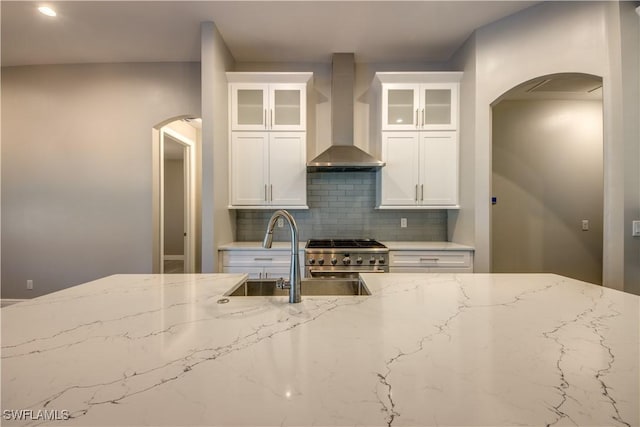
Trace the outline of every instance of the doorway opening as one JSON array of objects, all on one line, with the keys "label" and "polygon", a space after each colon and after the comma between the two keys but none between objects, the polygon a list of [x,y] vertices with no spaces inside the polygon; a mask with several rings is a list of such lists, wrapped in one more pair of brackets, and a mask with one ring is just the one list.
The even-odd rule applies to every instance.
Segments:
[{"label": "doorway opening", "polygon": [[197,182],[197,160],[200,135],[200,119],[184,118],[163,124],[153,129],[154,183],[154,256],[153,269],[155,273],[194,273],[198,271],[198,220],[199,192]]},{"label": "doorway opening", "polygon": [[603,270],[603,239],[604,183],[602,78],[586,74],[564,73],[540,77],[513,88],[492,104],[492,198],[491,221],[491,272],[555,273],[596,284],[602,284]]}]

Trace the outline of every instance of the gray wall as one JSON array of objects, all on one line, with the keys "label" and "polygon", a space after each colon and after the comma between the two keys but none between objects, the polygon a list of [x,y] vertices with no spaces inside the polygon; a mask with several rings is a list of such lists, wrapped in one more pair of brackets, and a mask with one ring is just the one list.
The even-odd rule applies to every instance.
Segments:
[{"label": "gray wall", "polygon": [[172,159],[164,161],[164,255],[184,255],[184,173],[183,160],[177,159]]},{"label": "gray wall", "polygon": [[[9,67],[2,70],[2,298],[30,298],[115,273],[148,273],[152,271],[152,127],[169,118],[187,114],[200,116],[200,64],[151,63],[147,64],[109,64]],[[34,280],[34,290],[26,291],[26,279]]]},{"label": "gray wall", "polygon": [[[312,238],[372,238],[383,241],[447,241],[447,214],[444,210],[404,211],[374,209],[375,203],[375,172],[322,172],[324,173],[308,173],[307,190],[309,210],[291,211],[297,223],[301,240]],[[263,239],[267,223],[273,211],[253,210],[239,210],[237,214],[237,241],[259,241]],[[281,230],[276,229],[274,240],[289,240],[289,232],[286,226]],[[407,228],[400,228],[400,218],[407,218]]]},{"label": "gray wall", "polygon": [[620,57],[622,73],[622,101],[625,118],[623,126],[623,136],[625,143],[624,158],[625,165],[624,210],[624,290],[640,295],[640,237],[633,237],[629,231],[633,220],[640,220],[640,17],[635,12],[634,8],[640,4],[636,2],[623,2],[620,6],[621,36],[621,48]]},{"label": "gray wall", "polygon": [[474,264],[476,272],[489,272],[491,267],[490,239],[491,154],[492,133],[491,104],[510,89],[536,77],[565,72],[585,73],[603,77],[604,145],[604,286],[639,293],[640,242],[630,235],[630,218],[639,216],[638,189],[639,182],[638,171],[640,135],[638,128],[638,53],[640,49],[638,37],[638,18],[629,2],[545,2],[479,29],[452,60],[453,67],[465,72],[461,93],[462,119],[472,117],[472,122],[464,122],[460,140],[461,159],[468,166],[461,169],[461,201],[463,208],[449,223],[449,233],[452,240],[476,246]]},{"label": "gray wall", "polygon": [[[493,108],[493,163],[492,193],[499,202],[492,207],[492,272],[552,272],[598,284],[602,283],[603,178],[602,103],[598,101],[502,101]],[[584,218],[590,221],[590,231],[582,231],[581,222]]]},{"label": "gray wall", "polygon": [[213,22],[202,22],[201,27],[201,54],[202,80],[201,84],[202,96],[201,167],[201,272],[206,273],[215,272],[218,267],[218,246],[234,240],[235,230],[235,212],[228,209],[228,189],[229,185],[228,156],[228,87],[226,72],[233,70],[234,60],[221,36]]}]

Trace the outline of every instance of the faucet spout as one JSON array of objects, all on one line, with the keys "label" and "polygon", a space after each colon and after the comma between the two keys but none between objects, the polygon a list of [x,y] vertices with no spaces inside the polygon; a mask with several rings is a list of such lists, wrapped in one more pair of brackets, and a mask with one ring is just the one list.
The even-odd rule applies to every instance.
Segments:
[{"label": "faucet spout", "polygon": [[287,210],[277,210],[271,217],[268,223],[267,228],[263,242],[263,247],[267,249],[272,247],[273,233],[278,218],[282,217],[288,224],[290,229],[291,249],[290,278],[289,299],[289,303],[297,303],[301,302],[301,279],[299,258],[298,251],[298,229],[294,218]]}]

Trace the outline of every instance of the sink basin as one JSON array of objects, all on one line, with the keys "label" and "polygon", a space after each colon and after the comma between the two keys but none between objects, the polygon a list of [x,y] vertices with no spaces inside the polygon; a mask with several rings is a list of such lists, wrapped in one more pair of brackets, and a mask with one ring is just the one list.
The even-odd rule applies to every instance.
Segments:
[{"label": "sink basin", "polygon": [[[301,295],[317,295],[332,296],[337,295],[371,295],[364,283],[357,279],[338,279],[310,278],[301,280]],[[271,280],[257,279],[249,279],[228,291],[224,296],[289,296],[289,290],[277,288],[275,279]]]}]

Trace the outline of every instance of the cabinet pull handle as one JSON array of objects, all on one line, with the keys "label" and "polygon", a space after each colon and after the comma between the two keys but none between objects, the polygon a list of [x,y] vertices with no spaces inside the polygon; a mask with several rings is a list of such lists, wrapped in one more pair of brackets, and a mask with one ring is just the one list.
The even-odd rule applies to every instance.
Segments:
[{"label": "cabinet pull handle", "polygon": [[273,129],[273,109],[271,109],[270,112],[270,129]]},{"label": "cabinet pull handle", "polygon": [[419,109],[416,109],[416,119],[415,124],[416,122],[416,128],[420,127],[419,126],[419,119],[418,117],[419,113]]},{"label": "cabinet pull handle", "polygon": [[265,184],[264,187],[264,200],[267,201],[268,201],[267,196],[267,184]]},{"label": "cabinet pull handle", "polygon": [[424,184],[421,184],[421,196],[420,200],[423,201],[424,199]]},{"label": "cabinet pull handle", "polygon": [[260,272],[259,275],[259,279],[263,278],[262,277],[262,272]]},{"label": "cabinet pull handle", "polygon": [[424,127],[425,123],[425,110],[423,107],[422,112],[422,127]]},{"label": "cabinet pull handle", "polygon": [[435,257],[433,258],[420,258],[420,261],[439,261],[439,258]]},{"label": "cabinet pull handle", "polygon": [[274,259],[271,257],[254,257],[254,261],[271,261]]},{"label": "cabinet pull handle", "polygon": [[264,128],[267,129],[267,109],[264,109]]},{"label": "cabinet pull handle", "polygon": [[417,203],[418,199],[418,184],[416,184],[415,187],[415,200]]},{"label": "cabinet pull handle", "polygon": [[273,186],[274,185],[270,184],[270,194],[269,201],[273,202]]}]

